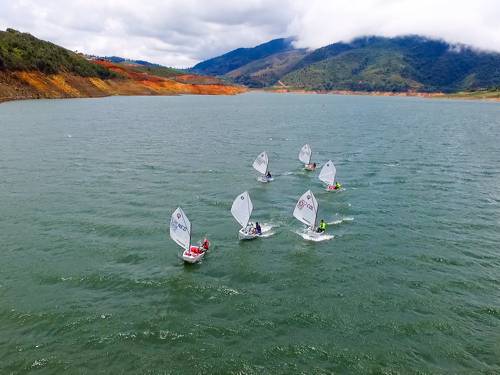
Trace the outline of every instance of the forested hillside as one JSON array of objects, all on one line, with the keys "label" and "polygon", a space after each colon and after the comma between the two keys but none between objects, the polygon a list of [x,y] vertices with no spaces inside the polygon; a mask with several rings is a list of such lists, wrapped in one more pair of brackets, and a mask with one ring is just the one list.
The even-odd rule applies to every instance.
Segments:
[{"label": "forested hillside", "polygon": [[86,77],[110,78],[115,76],[112,72],[98,65],[91,63],[81,56],[74,52],[68,50],[49,42],[41,40],[27,33],[22,33],[12,29],[8,29],[5,31],[0,31],[0,69],[12,71],[37,71],[48,74],[54,74],[62,72],[74,73],[79,76]]},{"label": "forested hillside", "polygon": [[9,29],[0,32],[0,101],[16,99],[95,97],[113,95],[155,95],[206,94],[210,95],[227,94],[235,94],[245,91],[244,88],[228,84],[217,78],[186,73],[160,65],[118,58],[120,62],[114,62],[104,59],[76,53],[54,44],[39,39],[29,34]]},{"label": "forested hillside", "polygon": [[[481,51],[462,45],[451,45],[443,41],[430,39],[418,36],[406,36],[393,38],[373,37],[358,38],[349,43],[336,43],[311,51],[289,47],[286,51],[279,50],[264,57],[257,57],[231,70],[227,70],[231,65],[226,59],[233,60],[239,49],[208,61],[211,71],[237,82],[253,87],[269,87],[279,83],[281,87],[288,87],[292,89],[319,90],[386,91],[397,92],[415,91],[426,92],[456,92],[466,90],[480,90],[500,87],[500,53]],[[246,57],[253,55],[246,48]],[[206,62],[196,66],[204,67]]]}]

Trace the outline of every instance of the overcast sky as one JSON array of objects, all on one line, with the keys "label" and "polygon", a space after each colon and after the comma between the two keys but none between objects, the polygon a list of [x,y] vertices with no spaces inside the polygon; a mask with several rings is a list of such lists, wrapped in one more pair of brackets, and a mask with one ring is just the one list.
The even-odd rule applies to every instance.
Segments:
[{"label": "overcast sky", "polygon": [[0,29],[10,27],[27,32],[70,49],[98,55],[113,55],[146,60],[176,67],[189,67],[199,61],[221,54],[238,47],[249,47],[279,37],[296,35],[298,47],[316,48],[338,41],[348,41],[356,36],[369,35],[393,36],[407,34],[417,34],[442,38],[450,42],[468,44],[484,49],[500,51],[500,0],[244,0],[12,0],[0,0]]}]

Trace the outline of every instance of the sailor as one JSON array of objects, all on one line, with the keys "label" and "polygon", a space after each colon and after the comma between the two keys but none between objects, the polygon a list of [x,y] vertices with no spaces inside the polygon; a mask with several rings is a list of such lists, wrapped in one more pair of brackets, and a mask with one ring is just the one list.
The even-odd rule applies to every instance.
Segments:
[{"label": "sailor", "polygon": [[203,251],[207,251],[209,248],[209,242],[207,238],[204,238],[202,245],[202,247]]},{"label": "sailor", "polygon": [[257,235],[261,235],[262,234],[262,230],[261,227],[258,222],[256,222],[256,226],[255,227],[256,233]]},{"label": "sailor", "polygon": [[335,184],[335,185],[334,189],[337,190],[341,188],[341,184],[337,181]]},{"label": "sailor", "polygon": [[255,234],[256,229],[255,228],[253,224],[254,223],[249,223],[247,227],[246,233],[253,234]]},{"label": "sailor", "polygon": [[320,222],[319,226],[317,230],[318,233],[322,233],[326,231],[326,228],[327,226],[323,219]]},{"label": "sailor", "polygon": [[266,176],[267,179],[271,179],[272,177],[271,173],[270,172],[269,170],[266,175]]}]

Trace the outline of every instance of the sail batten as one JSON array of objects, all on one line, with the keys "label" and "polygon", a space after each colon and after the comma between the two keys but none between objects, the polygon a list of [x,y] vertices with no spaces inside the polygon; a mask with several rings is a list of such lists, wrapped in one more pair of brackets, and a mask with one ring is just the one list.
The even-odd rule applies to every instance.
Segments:
[{"label": "sail batten", "polygon": [[174,212],[171,217],[170,226],[170,237],[180,246],[185,250],[189,250],[190,246],[191,238],[191,224],[189,220],[182,209],[179,206]]},{"label": "sail batten", "polygon": [[335,181],[336,169],[332,161],[330,159],[322,168],[321,170],[318,178],[323,182],[329,185],[333,185]]},{"label": "sail batten", "polygon": [[310,164],[311,159],[312,155],[312,151],[310,146],[308,145],[310,144],[305,144],[301,149],[299,153],[299,160],[305,164]]},{"label": "sail batten", "polygon": [[300,197],[294,209],[293,216],[301,222],[310,227],[315,228],[316,224],[318,208],[318,204],[314,195],[309,189]]},{"label": "sail batten", "polygon": [[237,196],[233,202],[231,209],[231,212],[233,216],[242,227],[243,229],[247,226],[251,216],[253,209],[253,205],[249,195],[247,191],[246,191],[241,194]]},{"label": "sail batten", "polygon": [[259,172],[264,175],[266,175],[268,170],[268,164],[269,162],[267,153],[264,151],[257,157],[253,163],[253,168]]}]

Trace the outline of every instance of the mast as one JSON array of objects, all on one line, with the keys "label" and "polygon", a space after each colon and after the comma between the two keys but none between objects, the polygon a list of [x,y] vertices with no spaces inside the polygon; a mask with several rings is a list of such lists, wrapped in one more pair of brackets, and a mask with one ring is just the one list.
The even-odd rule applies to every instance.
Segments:
[{"label": "mast", "polygon": [[[313,231],[316,228],[317,218],[319,206],[319,202],[317,205],[317,207],[315,207],[315,217],[313,225]],[[314,204],[314,201],[313,202]]]},{"label": "mast", "polygon": [[[250,221],[251,216],[250,207],[250,199],[251,198],[247,199],[247,207],[249,214],[250,212],[248,221],[249,223]],[[248,227],[248,222],[247,224]]]}]

